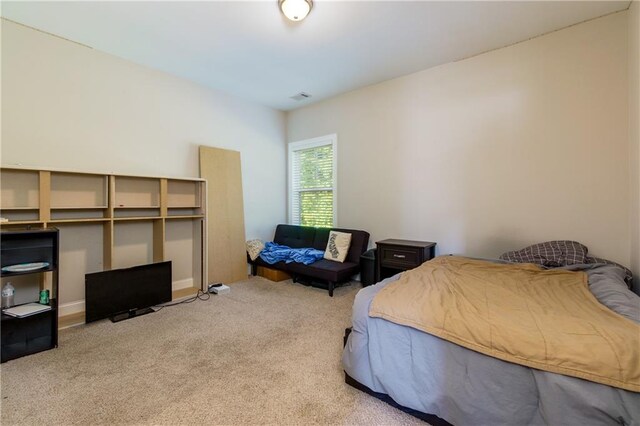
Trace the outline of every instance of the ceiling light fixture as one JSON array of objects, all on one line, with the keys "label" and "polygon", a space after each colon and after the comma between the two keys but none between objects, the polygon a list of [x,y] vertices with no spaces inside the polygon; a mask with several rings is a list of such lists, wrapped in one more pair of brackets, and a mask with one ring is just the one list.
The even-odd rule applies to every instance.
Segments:
[{"label": "ceiling light fixture", "polygon": [[294,21],[300,21],[304,19],[309,13],[313,5],[313,0],[279,0],[278,3],[281,11],[289,20]]}]

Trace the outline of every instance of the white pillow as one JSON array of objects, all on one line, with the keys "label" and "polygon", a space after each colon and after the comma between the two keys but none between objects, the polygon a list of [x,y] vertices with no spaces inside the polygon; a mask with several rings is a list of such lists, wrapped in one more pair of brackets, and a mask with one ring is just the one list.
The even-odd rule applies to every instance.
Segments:
[{"label": "white pillow", "polygon": [[338,232],[334,231],[330,231],[329,237],[324,257],[326,259],[343,263],[348,253],[350,245],[352,235],[349,233]]},{"label": "white pillow", "polygon": [[246,248],[251,260],[254,261],[256,260],[260,253],[265,247],[265,245],[263,241],[259,239],[254,239],[246,242]]}]

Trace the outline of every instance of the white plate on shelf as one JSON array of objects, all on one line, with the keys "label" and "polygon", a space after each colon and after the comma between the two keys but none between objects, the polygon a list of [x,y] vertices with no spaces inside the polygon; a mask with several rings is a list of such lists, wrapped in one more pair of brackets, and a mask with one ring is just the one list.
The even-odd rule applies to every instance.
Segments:
[{"label": "white plate on shelf", "polygon": [[2,272],[24,272],[33,271],[49,267],[49,262],[34,262],[32,263],[27,263],[11,265],[2,268]]}]

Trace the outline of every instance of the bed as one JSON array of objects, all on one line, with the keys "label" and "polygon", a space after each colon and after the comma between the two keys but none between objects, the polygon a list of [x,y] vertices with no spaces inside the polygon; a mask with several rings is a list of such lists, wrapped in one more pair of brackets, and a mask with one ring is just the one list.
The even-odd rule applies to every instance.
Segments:
[{"label": "bed", "polygon": [[[408,326],[399,325],[381,318],[369,317],[369,311],[374,297],[383,289],[399,278],[400,274],[363,289],[355,297],[351,331],[346,340],[342,361],[348,383],[416,413],[432,415],[456,425],[612,425],[640,425],[640,393],[577,378],[527,367],[485,355]],[[589,290],[602,305],[633,322],[640,323],[640,298],[629,290],[625,282],[625,270],[614,265],[594,264],[585,265],[575,264],[562,269],[587,272]],[[431,423],[439,423],[435,417],[422,417]]]}]

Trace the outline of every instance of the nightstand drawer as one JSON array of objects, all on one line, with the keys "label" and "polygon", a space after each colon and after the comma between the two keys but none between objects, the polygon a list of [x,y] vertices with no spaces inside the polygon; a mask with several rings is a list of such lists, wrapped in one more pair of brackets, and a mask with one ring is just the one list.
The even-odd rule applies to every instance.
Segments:
[{"label": "nightstand drawer", "polygon": [[419,251],[405,248],[383,247],[381,250],[381,255],[380,259],[383,266],[392,266],[396,265],[401,267],[410,266],[417,266],[421,264]]},{"label": "nightstand drawer", "polygon": [[376,282],[392,276],[400,272],[415,268],[434,257],[436,243],[432,242],[395,239],[388,239],[376,242],[377,249],[376,264]]}]

